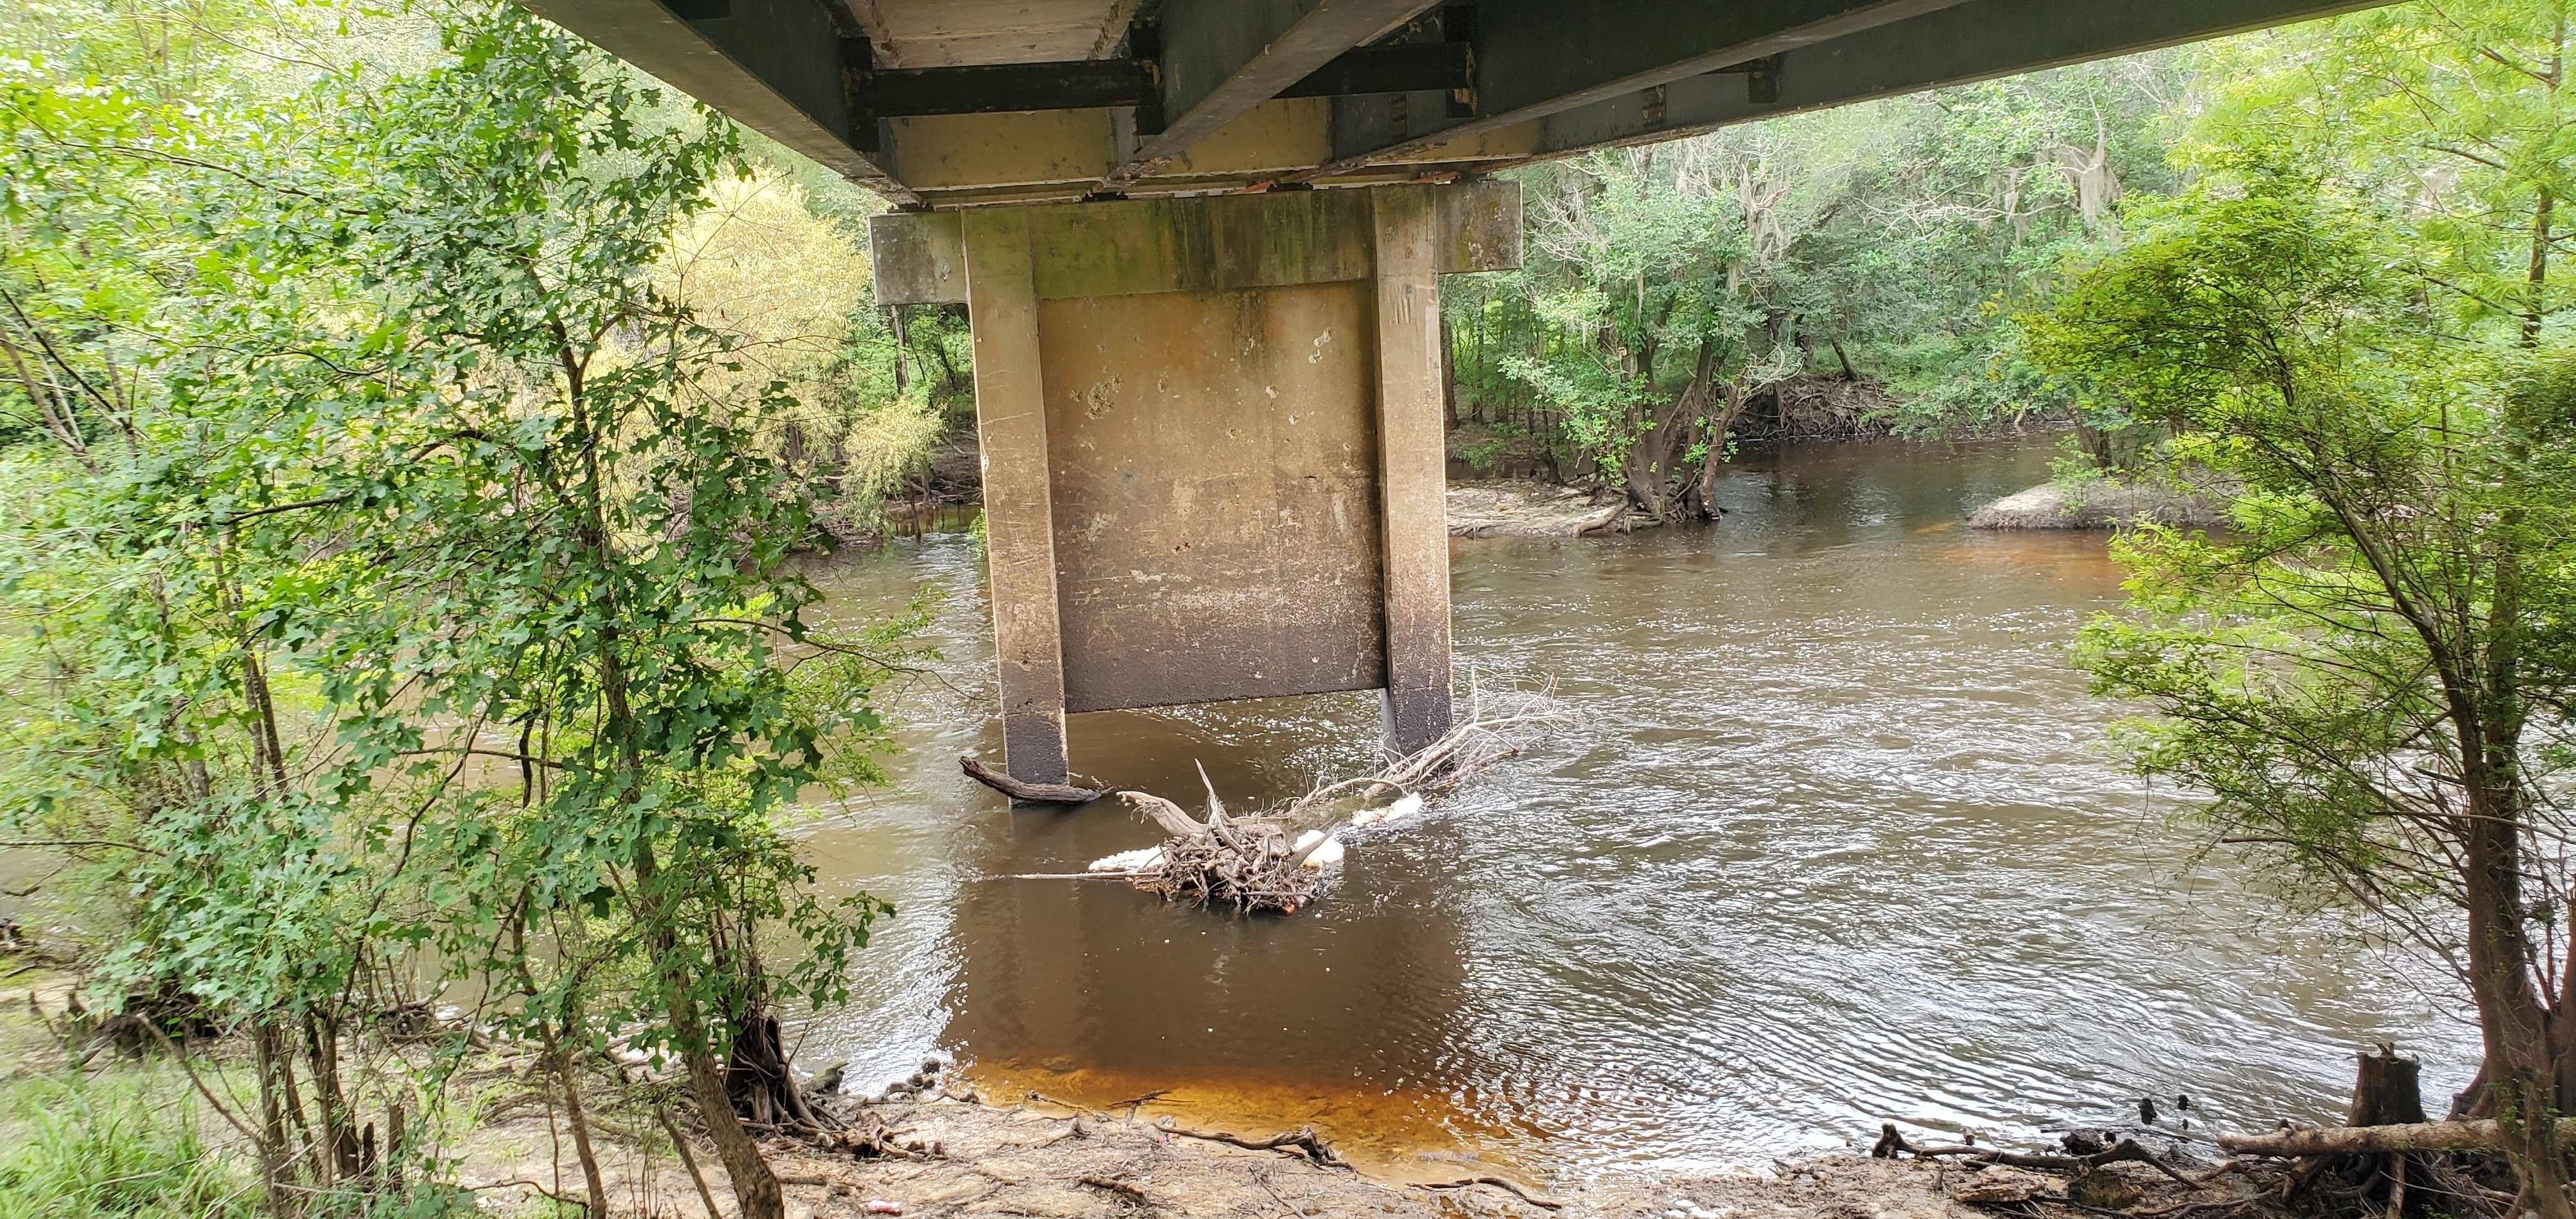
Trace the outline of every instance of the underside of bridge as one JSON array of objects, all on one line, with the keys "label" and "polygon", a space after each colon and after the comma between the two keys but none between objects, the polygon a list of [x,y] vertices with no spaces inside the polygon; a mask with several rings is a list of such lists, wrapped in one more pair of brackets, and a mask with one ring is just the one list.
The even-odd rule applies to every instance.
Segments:
[{"label": "underside of bridge", "polygon": [[965,302],[971,318],[1008,770],[1025,782],[1063,781],[1065,713],[1337,690],[1384,690],[1389,745],[1419,748],[1450,725],[1438,274],[1519,265],[1519,192],[1493,171],[1605,146],[1669,139],[1751,119],[2090,59],[2365,6],[2346,0],[1480,0],[523,0],[531,9],[894,202],[872,232],[879,303]]}]

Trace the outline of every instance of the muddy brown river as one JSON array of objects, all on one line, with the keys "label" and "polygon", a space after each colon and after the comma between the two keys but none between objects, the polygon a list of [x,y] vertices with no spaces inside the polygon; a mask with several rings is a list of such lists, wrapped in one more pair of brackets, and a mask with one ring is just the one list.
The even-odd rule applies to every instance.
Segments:
[{"label": "muddy brown river", "polygon": [[[903,694],[895,786],[816,810],[807,839],[831,886],[889,898],[901,911],[865,953],[855,1001],[802,1027],[804,1062],[848,1061],[862,1087],[903,1073],[931,1048],[956,1053],[998,1098],[1030,1093],[1100,1106],[1165,1089],[1148,1113],[1260,1133],[1308,1122],[1380,1169],[1454,1177],[1459,1155],[1561,1177],[1718,1166],[1868,1142],[1883,1118],[2001,1135],[2134,1113],[2134,1097],[2190,1095],[2200,1127],[2339,1113],[2357,1046],[2388,1039],[2425,1058],[2428,1099],[2464,1083],[2475,1042],[2456,1002],[2412,960],[2355,945],[2329,923],[2282,914],[2228,858],[2197,859],[2164,801],[2099,745],[2114,708],[2089,696],[2065,654],[2078,626],[2121,595],[2102,535],[1976,535],[1958,524],[1966,508],[2046,478],[2045,441],[1953,445],[1850,444],[1747,456],[1725,480],[1723,523],[1608,539],[1455,541],[1451,550],[1457,662],[1487,688],[1554,686],[1581,726],[1481,776],[1423,817],[1359,837],[1326,900],[1295,917],[1245,919],[1160,906],[1115,884],[1019,879],[1157,840],[1121,807],[1019,812],[957,773],[959,753],[999,754],[977,559],[963,535],[937,535],[817,569],[840,611],[895,605],[925,583],[945,597],[932,632],[956,689],[925,683]],[[1331,696],[1072,718],[1074,769],[1196,805],[1200,762],[1231,803],[1273,801],[1375,766],[1375,697]]]}]

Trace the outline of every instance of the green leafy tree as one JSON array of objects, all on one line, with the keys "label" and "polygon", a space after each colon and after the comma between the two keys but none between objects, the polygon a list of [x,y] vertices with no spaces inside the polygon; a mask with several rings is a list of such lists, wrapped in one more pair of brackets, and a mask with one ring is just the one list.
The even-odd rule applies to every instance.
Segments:
[{"label": "green leafy tree", "polygon": [[2033,332],[2038,356],[2145,419],[2176,428],[2170,459],[2216,471],[2244,488],[2224,538],[2145,528],[2115,543],[2132,576],[2132,612],[2090,625],[2078,658],[2102,692],[2142,701],[2157,714],[2118,730],[2140,772],[2182,781],[2208,834],[2258,854],[2294,897],[2356,906],[2418,944],[2449,956],[2477,1007],[2487,1055],[2479,1083],[2459,1108],[2503,1117],[2524,1189],[2516,1209],[2563,1217],[2569,1209],[2555,1120],[2576,1096],[2576,976],[2567,966],[2576,896],[2562,791],[2576,740],[2570,622],[2576,586],[2576,359],[2469,341],[2427,304],[2401,227],[2313,181],[2278,177],[2211,184],[2140,216],[2146,230],[2085,275]]},{"label": "green leafy tree", "polygon": [[2224,43],[2207,52],[2204,72],[2215,84],[2209,106],[2177,144],[2177,160],[2200,175],[2221,178],[2283,167],[2354,196],[2388,200],[2427,297],[2463,328],[2509,322],[2524,345],[2538,344],[2545,324],[2568,304],[2565,282],[2548,274],[2567,230],[2557,211],[2576,189],[2576,107],[2566,87],[2570,11],[2555,0],[2451,0],[2387,6],[2345,18]]},{"label": "green leafy tree", "polygon": [[[0,75],[6,408],[26,442],[11,455],[9,593],[29,632],[10,641],[18,671],[47,675],[9,737],[19,776],[4,810],[27,837],[88,857],[122,896],[118,934],[98,976],[108,1001],[240,1022],[256,1047],[260,1112],[228,1115],[261,1150],[269,1204],[279,1212],[370,1192],[351,1065],[366,1015],[400,1000],[388,982],[423,953],[505,1001],[485,1014],[540,1041],[578,1124],[574,1061],[618,1033],[679,1058],[747,1215],[778,1215],[779,1189],[734,1113],[734,1091],[777,1000],[838,1001],[879,902],[822,902],[778,821],[808,783],[874,781],[885,732],[867,697],[905,653],[906,623],[827,640],[800,619],[817,594],[784,563],[811,524],[805,497],[760,429],[793,409],[788,380],[749,373],[745,334],[714,327],[664,291],[669,241],[745,163],[730,126],[672,106],[615,62],[513,7],[458,12],[431,66],[401,73],[328,72],[290,96],[184,107],[104,84]],[[764,963],[764,936],[794,940]]]},{"label": "green leafy tree", "polygon": [[1734,429],[1763,396],[1822,381],[1889,391],[1851,395],[1867,426],[1910,432],[1973,430],[2003,418],[2079,416],[2097,459],[2139,447],[2142,430],[2110,404],[2081,406],[2020,354],[2018,313],[2054,290],[2066,254],[2117,240],[2122,197],[2169,186],[2166,116],[2187,96],[2191,73],[2176,55],[2159,53],[1747,125],[1655,147],[1599,152],[1525,172],[1529,266],[1456,286],[1445,312],[1456,383],[1453,422],[1501,429],[1461,439],[1481,452],[1524,455],[1601,470],[1652,516],[1706,514],[1708,487]]},{"label": "green leafy tree", "polygon": [[[1636,508],[1659,517],[1675,510],[1676,463],[1683,443],[1705,422],[1721,348],[1710,341],[1717,332],[1733,217],[1714,187],[1673,167],[1673,150],[1652,148],[1593,154],[1532,183],[1533,247],[1540,253],[1522,279],[1531,289],[1531,315],[1551,337],[1535,352],[1504,355],[1501,368],[1551,404],[1572,451],[1616,477]],[[1678,394],[1668,387],[1677,350],[1687,365],[1687,384]]]}]

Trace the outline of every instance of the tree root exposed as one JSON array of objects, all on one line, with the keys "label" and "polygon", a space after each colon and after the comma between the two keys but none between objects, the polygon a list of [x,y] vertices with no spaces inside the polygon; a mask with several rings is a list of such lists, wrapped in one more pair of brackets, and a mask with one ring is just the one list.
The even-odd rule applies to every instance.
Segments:
[{"label": "tree root exposed", "polygon": [[1150,1201],[1142,1189],[1130,1183],[1095,1175],[1083,1175],[1076,1178],[1077,1183],[1121,1195],[1140,1203],[1146,1203]]},{"label": "tree root exposed", "polygon": [[[2361,1054],[2353,1101],[2345,1126],[2217,1135],[2216,1147],[2233,1158],[2189,1176],[2133,1138],[2104,1130],[2080,1129],[2063,1132],[2068,1154],[2029,1154],[1972,1144],[1913,1146],[1892,1123],[1884,1123],[1872,1157],[1955,1158],[1980,1170],[1949,1190],[1955,1201],[2026,1209],[2032,1202],[2142,1219],[2202,1219],[2284,1207],[2309,1214],[2397,1219],[2492,1219],[2521,1211],[2514,1196],[2490,1188],[2480,1180],[2498,1169],[2509,1134],[2497,1120],[2424,1121],[2415,1064],[2383,1046],[2377,1054]],[[2155,1210],[2139,1210],[2136,1182],[2118,1183],[2098,1171],[2121,1161],[2147,1164],[2191,1193]],[[2233,1173],[2254,1178],[2247,1191],[2216,1199],[2205,1196],[2220,1177]],[[2576,1150],[2576,1119],[2559,1119],[2555,1132],[2563,1145]],[[2019,1170],[2035,1169],[2069,1174],[2063,1192],[2050,1192],[2048,1180]],[[2141,1128],[2140,1136],[2171,1137],[2163,1130]]]},{"label": "tree root exposed", "polygon": [[1973,1162],[2081,1173],[2119,1162],[2138,1162],[2147,1164],[2187,1188],[2196,1188],[2201,1184],[2179,1172],[2133,1139],[2122,1139],[2112,1147],[2090,1155],[2078,1156],[2014,1153],[1999,1148],[1968,1145],[1933,1145],[1916,1148],[1905,1141],[1893,1123],[1884,1123],[1879,1143],[1873,1147],[1872,1155],[1877,1158],[1892,1158],[1900,1152],[1923,1158],[1958,1156]]}]

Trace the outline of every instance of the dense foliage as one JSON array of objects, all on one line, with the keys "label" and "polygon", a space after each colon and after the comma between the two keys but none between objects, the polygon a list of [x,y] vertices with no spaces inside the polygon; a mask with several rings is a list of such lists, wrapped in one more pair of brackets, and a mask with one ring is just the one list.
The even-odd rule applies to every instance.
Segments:
[{"label": "dense foliage", "polygon": [[[2475,12],[2400,6],[2217,42],[1781,119],[1653,146],[1601,151],[1525,171],[1527,268],[1452,283],[1445,303],[1453,370],[1453,451],[1474,465],[1611,481],[1651,515],[1704,513],[1705,484],[1733,440],[1811,435],[1962,434],[2033,423],[2074,424],[2083,457],[2099,467],[2133,466],[2158,437],[2158,427],[2034,364],[2022,340],[2022,317],[2053,303],[2069,266],[2119,247],[2127,211],[2262,164],[2388,203],[2427,253],[2420,271],[2452,307],[2534,321],[2553,307],[2529,288],[2532,225],[2550,226],[2552,209],[2533,206],[2532,183],[2565,174],[2554,70],[2535,42],[2528,58],[2485,55]],[[2546,5],[2516,10],[2535,29],[2556,18]]]},{"label": "dense foliage", "polygon": [[2065,257],[2116,239],[2123,195],[2170,190],[2178,180],[2166,144],[2201,78],[2187,57],[2165,52],[1738,127],[1663,145],[1598,152],[1523,172],[1528,228],[1526,269],[1453,282],[1446,301],[1455,379],[1456,448],[1473,463],[1543,467],[1560,478],[1607,472],[1649,513],[1706,510],[1695,494],[1737,436],[1972,432],[2027,419],[2067,420],[2079,404],[2020,357],[2016,316],[2052,291]]},{"label": "dense foliage", "polygon": [[[779,818],[810,784],[874,782],[885,731],[868,698],[904,654],[907,621],[826,639],[800,617],[817,596],[789,563],[834,492],[883,495],[939,430],[935,406],[889,393],[872,358],[857,247],[747,156],[731,125],[677,103],[598,52],[504,4],[377,27],[394,63],[228,77],[196,60],[146,57],[133,80],[36,58],[0,65],[1,407],[16,429],[0,459],[11,779],[0,806],[18,841],[56,848],[88,873],[100,946],[91,1003],[140,1037],[237,1028],[251,1044],[252,1108],[203,1097],[256,1147],[271,1209],[331,1210],[435,1177],[435,1134],[444,1076],[473,1039],[384,1033],[425,1016],[426,982],[456,981],[481,996],[471,1024],[539,1043],[588,1168],[579,1077],[611,1040],[678,1061],[747,1214],[776,1214],[777,1186],[736,1120],[720,1064],[733,1038],[781,999],[836,1002],[882,903],[820,899]],[[291,11],[167,12],[172,28],[234,46]],[[84,56],[136,32],[105,10]]]},{"label": "dense foliage", "polygon": [[2575,185],[2576,127],[2563,89],[2569,16],[2559,4],[2400,6],[2344,19],[2325,37],[2281,47],[2228,47],[2229,82],[2179,147],[2195,179],[2178,197],[2133,212],[2126,241],[2084,270],[2031,329],[2030,352],[2096,406],[2161,428],[2160,464],[2237,488],[2230,531],[2216,537],[2145,528],[2115,546],[2132,573],[2132,610],[2089,627],[2080,658],[2103,692],[2139,700],[2156,713],[2120,733],[2140,772],[2180,780],[2206,834],[2258,856],[2290,896],[2363,911],[2370,926],[2448,958],[2480,1014],[2485,1066],[2454,1112],[2503,1118],[2523,1187],[2513,1211],[2567,1216],[2566,1166],[2552,1120],[2576,1109],[2576,862],[2566,801],[2576,727],[2576,369],[2555,204]]}]

